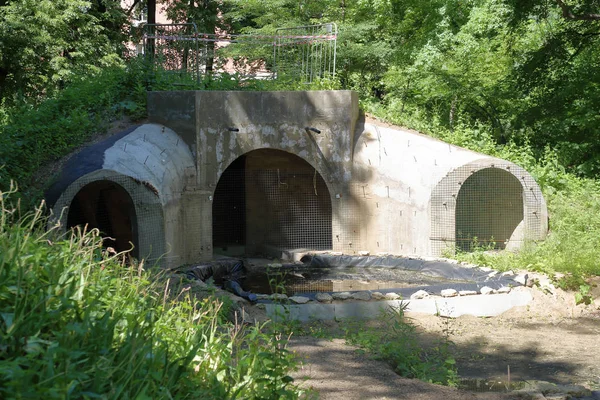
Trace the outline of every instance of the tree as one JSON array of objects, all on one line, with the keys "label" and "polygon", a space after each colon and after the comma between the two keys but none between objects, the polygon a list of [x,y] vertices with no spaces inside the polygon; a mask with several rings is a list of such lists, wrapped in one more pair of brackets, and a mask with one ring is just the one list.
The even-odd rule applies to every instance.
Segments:
[{"label": "tree", "polygon": [[125,14],[117,0],[23,0],[19,1],[4,1],[0,3],[0,47],[0,101],[12,101],[13,96],[24,96],[35,99],[60,87],[70,80],[75,74],[84,73],[119,62],[119,57],[123,44],[123,25],[125,21]]}]

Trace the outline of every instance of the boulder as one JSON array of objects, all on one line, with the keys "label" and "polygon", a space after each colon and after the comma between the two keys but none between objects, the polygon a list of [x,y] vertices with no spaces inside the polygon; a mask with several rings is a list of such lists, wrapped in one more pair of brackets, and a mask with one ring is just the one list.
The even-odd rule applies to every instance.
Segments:
[{"label": "boulder", "polygon": [[351,298],[355,300],[367,301],[371,300],[371,294],[367,291],[362,291],[360,292],[356,292],[352,294]]},{"label": "boulder", "polygon": [[440,294],[441,294],[442,297],[456,297],[458,294],[457,290],[453,289],[443,289]]},{"label": "boulder", "polygon": [[388,300],[396,300],[402,297],[400,295],[396,293],[390,292],[385,294],[385,299]]},{"label": "boulder", "polygon": [[485,286],[480,289],[480,293],[483,295],[487,295],[495,293],[495,290],[489,287]]},{"label": "boulder", "polygon": [[333,298],[330,294],[324,293],[317,293],[315,297],[317,301],[325,303],[330,303],[333,299]]},{"label": "boulder", "polygon": [[307,297],[301,296],[291,296],[293,297],[289,297],[289,300],[297,304],[305,304],[309,302],[311,300]]},{"label": "boulder", "polygon": [[385,298],[385,295],[383,293],[375,291],[376,292],[372,292],[371,295],[373,299],[380,300]]},{"label": "boulder", "polygon": [[332,294],[333,299],[338,300],[346,300],[350,298],[351,296],[352,295],[348,292],[337,292]]},{"label": "boulder", "polygon": [[424,290],[419,290],[411,295],[410,298],[412,300],[427,298],[431,295],[426,291]]}]

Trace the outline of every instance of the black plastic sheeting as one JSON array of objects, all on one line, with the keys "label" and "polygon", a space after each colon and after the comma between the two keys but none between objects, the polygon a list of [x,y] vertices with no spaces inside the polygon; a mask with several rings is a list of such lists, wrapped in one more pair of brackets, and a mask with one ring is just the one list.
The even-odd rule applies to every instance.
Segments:
[{"label": "black plastic sheeting", "polygon": [[237,259],[225,259],[203,264],[196,265],[186,268],[183,272],[190,279],[196,279],[206,281],[212,278],[217,283],[221,284],[224,289],[238,296],[246,299],[252,302],[256,302],[256,295],[252,293],[243,290],[240,284],[239,280],[245,275],[246,271],[242,261]]},{"label": "black plastic sheeting", "polygon": [[[365,268],[390,268],[413,272],[438,278],[443,278],[446,282],[437,284],[406,288],[400,288],[378,289],[377,291],[384,294],[393,292],[400,294],[405,298],[419,290],[424,290],[431,294],[439,294],[442,290],[451,288],[458,291],[465,290],[478,290],[485,286],[496,289],[506,286],[520,286],[520,284],[514,281],[511,276],[504,276],[499,273],[493,274],[476,267],[469,268],[445,261],[428,261],[416,258],[387,256],[383,257],[369,256],[327,255],[306,255],[301,260],[305,266],[328,268],[346,268],[350,267]],[[296,293],[305,297],[314,298],[317,293]]]},{"label": "black plastic sheeting", "polygon": [[478,268],[469,268],[448,262],[442,261],[426,261],[420,259],[388,256],[384,257],[365,256],[333,255],[306,255],[300,260],[306,265],[312,267],[342,268],[351,267],[355,267],[370,268],[374,267],[383,268],[393,268],[417,272],[424,275],[444,278],[448,280],[461,281],[488,283],[496,281],[500,283],[506,283],[513,281],[504,277],[499,274],[492,278],[489,277],[490,272],[486,272]]},{"label": "black plastic sheeting", "polygon": [[69,159],[64,166],[59,177],[45,193],[45,199],[49,207],[53,207],[56,202],[65,190],[75,181],[81,177],[102,168],[104,161],[104,155],[107,149],[111,148],[117,141],[131,133],[141,125],[135,125],[100,142],[84,148]]}]

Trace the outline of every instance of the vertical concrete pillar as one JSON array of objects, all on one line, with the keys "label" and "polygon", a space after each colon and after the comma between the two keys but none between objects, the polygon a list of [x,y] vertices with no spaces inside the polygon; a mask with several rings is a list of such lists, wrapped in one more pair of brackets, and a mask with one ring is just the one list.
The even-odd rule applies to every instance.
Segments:
[{"label": "vertical concrete pillar", "polygon": [[185,262],[188,263],[210,260],[212,257],[212,191],[192,189],[184,192],[182,197],[182,201],[185,223],[182,228],[186,230],[183,234],[185,238]]}]

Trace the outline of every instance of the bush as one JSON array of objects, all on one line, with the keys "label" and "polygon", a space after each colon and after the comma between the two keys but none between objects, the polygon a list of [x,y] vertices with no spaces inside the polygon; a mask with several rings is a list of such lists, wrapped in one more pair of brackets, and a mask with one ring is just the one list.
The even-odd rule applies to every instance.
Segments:
[{"label": "bush", "polygon": [[220,302],[213,299],[198,301],[188,295],[180,295],[177,302],[170,300],[159,273],[119,262],[120,255],[109,254],[103,247],[97,230],[59,235],[56,227],[47,232],[36,229],[41,223],[41,209],[18,218],[18,210],[9,204],[8,193],[0,193],[0,398],[107,398],[124,399],[181,398],[186,397],[208,399],[251,398],[298,398],[299,392],[286,373],[296,364],[285,348],[286,341],[277,336],[264,333],[259,327],[245,328],[219,320]]}]

